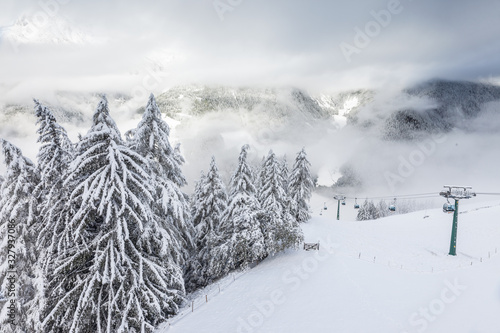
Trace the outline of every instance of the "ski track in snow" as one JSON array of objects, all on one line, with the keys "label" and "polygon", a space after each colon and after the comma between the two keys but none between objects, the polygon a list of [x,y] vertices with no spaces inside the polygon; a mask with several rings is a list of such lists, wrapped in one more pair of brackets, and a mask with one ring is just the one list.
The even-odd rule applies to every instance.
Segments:
[{"label": "ski track in snow", "polygon": [[[463,332],[500,333],[500,327],[500,241],[499,202],[467,202],[463,201],[459,217],[458,228],[457,257],[448,256],[452,216],[437,209],[392,216],[372,221],[336,221],[333,208],[321,217],[317,216],[303,226],[306,243],[320,241],[320,251],[289,250],[267,259],[254,268],[226,278],[198,293],[193,313],[190,306],[183,309],[180,314],[160,326],[156,333],[177,332],[362,332],[411,332]],[[316,196],[313,201],[324,201]],[[208,303],[204,295],[208,293]]]}]

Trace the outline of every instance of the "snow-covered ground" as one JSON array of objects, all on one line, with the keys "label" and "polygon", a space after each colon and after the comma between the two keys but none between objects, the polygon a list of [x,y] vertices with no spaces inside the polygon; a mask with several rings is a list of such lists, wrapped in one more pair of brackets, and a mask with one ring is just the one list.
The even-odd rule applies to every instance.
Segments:
[{"label": "snow-covered ground", "polygon": [[[458,230],[457,257],[448,256],[452,217],[437,209],[392,216],[374,221],[335,220],[334,207],[330,204],[328,214],[317,216],[303,226],[306,242],[320,242],[320,251],[291,250],[265,260],[254,268],[234,277],[230,276],[221,282],[221,293],[218,284],[211,286],[207,303],[203,292],[196,301],[194,313],[187,307],[181,314],[159,328],[157,333],[248,332],[309,332],[400,333],[407,332],[500,333],[500,200],[485,202],[472,199],[461,201]],[[322,198],[315,197],[313,202],[322,202]]]}]

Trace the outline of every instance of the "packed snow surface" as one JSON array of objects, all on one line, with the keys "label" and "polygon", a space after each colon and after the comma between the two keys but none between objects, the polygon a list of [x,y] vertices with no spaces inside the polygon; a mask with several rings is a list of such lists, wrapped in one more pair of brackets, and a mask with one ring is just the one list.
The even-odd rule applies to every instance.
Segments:
[{"label": "packed snow surface", "polygon": [[[159,327],[157,333],[245,332],[309,332],[400,333],[407,332],[500,333],[500,201],[484,202],[472,199],[461,201],[458,228],[457,256],[448,256],[452,221],[452,216],[437,209],[391,216],[373,221],[336,220],[336,207],[331,206],[323,214],[302,225],[306,242],[320,242],[320,251],[289,250],[267,259],[248,271],[232,275],[202,291],[195,300],[194,313],[189,305],[176,317]],[[354,208],[342,206],[348,217],[347,211]],[[316,204],[323,200],[315,196]]]}]

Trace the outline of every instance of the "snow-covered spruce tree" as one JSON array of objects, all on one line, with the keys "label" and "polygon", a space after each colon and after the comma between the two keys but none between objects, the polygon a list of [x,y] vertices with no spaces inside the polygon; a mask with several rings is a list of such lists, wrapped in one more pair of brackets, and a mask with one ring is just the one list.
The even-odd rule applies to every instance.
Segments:
[{"label": "snow-covered spruce tree", "polygon": [[37,158],[38,165],[37,166],[40,171],[43,187],[49,188],[60,181],[72,159],[73,150],[73,146],[67,135],[66,130],[58,124],[53,114],[47,107],[42,105],[39,101],[35,100],[35,114],[37,118],[37,125],[39,125],[37,132],[39,136],[37,142],[41,144]]},{"label": "snow-covered spruce tree", "polygon": [[[64,128],[58,124],[51,111],[34,99],[35,105],[35,113],[39,127],[37,131],[40,146],[37,158],[37,166],[41,180],[35,191],[38,203],[39,217],[34,232],[37,236],[36,241],[37,247],[40,251],[36,265],[36,271],[37,293],[31,307],[31,311],[34,317],[39,318],[45,307],[45,290],[47,270],[51,266],[50,262],[55,254],[54,249],[58,241],[58,237],[64,229],[64,221],[61,217],[68,194],[62,184],[73,155],[73,146]],[[36,326],[35,331],[41,331],[41,326]]]},{"label": "snow-covered spruce tree", "polygon": [[282,159],[280,167],[281,176],[283,180],[283,188],[286,194],[288,195],[289,193],[289,187],[290,183],[289,174],[289,170],[286,155]]},{"label": "snow-covered spruce tree", "polygon": [[264,168],[266,158],[263,155],[260,165],[261,166],[257,168],[258,170],[258,175],[257,173],[255,184],[257,193],[262,186],[263,180],[265,176],[265,166]]},{"label": "snow-covered spruce tree", "polygon": [[229,202],[227,210],[219,229],[220,240],[213,253],[223,258],[227,252],[229,256],[225,270],[226,269],[245,267],[252,262],[259,260],[266,256],[265,241],[261,230],[259,218],[261,217],[261,212],[259,203],[256,197],[256,189],[254,185],[254,176],[250,167],[247,162],[248,145],[244,145],[241,150],[239,157],[237,169],[232,177],[230,182],[231,190],[229,197]]},{"label": "snow-covered spruce tree", "polygon": [[[189,258],[185,264],[184,271],[184,278],[185,288],[188,293],[193,291],[200,286],[199,279],[198,277],[201,276],[202,267],[197,255],[194,255]],[[203,171],[201,171],[200,178],[199,180],[195,182],[194,192],[190,197],[191,215],[194,222],[194,217],[197,215],[196,212],[201,211],[201,207],[199,204],[201,201],[201,197],[202,193],[201,188],[204,182],[205,175]]]},{"label": "snow-covered spruce tree", "polygon": [[51,111],[34,99],[35,105],[35,113],[37,117],[37,123],[39,126],[37,133],[39,136],[38,141],[41,145],[37,157],[38,162],[37,167],[40,173],[41,181],[35,193],[38,197],[40,217],[39,229],[37,231],[38,236],[37,243],[38,247],[48,251],[42,253],[39,261],[44,263],[42,266],[46,269],[47,264],[46,260],[50,259],[54,244],[56,240],[57,234],[56,230],[62,231],[63,225],[57,224],[58,216],[64,208],[65,202],[69,194],[63,184],[64,179],[74,154],[73,146],[67,135],[65,129],[57,123]]},{"label": "snow-covered spruce tree", "polygon": [[379,218],[380,217],[384,217],[389,215],[389,211],[387,203],[386,204],[385,200],[381,199],[376,206]]},{"label": "snow-covered spruce tree", "polygon": [[281,251],[287,248],[296,247],[302,242],[303,236],[297,220],[292,216],[289,209],[290,205],[290,200],[284,188],[285,181],[282,174],[282,168],[275,155],[271,150],[268,155],[263,166],[263,176],[262,185],[259,191],[259,201],[262,209],[261,228],[263,232],[266,243],[266,249],[269,254],[273,254]]},{"label": "snow-covered spruce tree", "polygon": [[314,184],[310,171],[310,163],[307,159],[307,156],[304,147],[297,155],[290,177],[289,188],[289,192],[292,199],[291,209],[292,207],[292,214],[300,224],[309,220],[311,216],[310,214],[309,203]]},{"label": "snow-covered spruce tree", "polygon": [[[38,254],[35,244],[34,226],[37,222],[37,202],[33,193],[40,180],[39,175],[33,162],[23,156],[21,150],[5,140],[0,140],[2,152],[7,169],[5,178],[0,189],[1,194],[0,209],[0,299],[5,300],[0,303],[0,332],[32,332],[39,319],[31,313],[30,308],[37,292],[35,281],[35,271],[34,267]],[[16,325],[8,324],[11,318]],[[9,317],[9,313],[15,314],[15,318]]]},{"label": "snow-covered spruce tree", "polygon": [[193,220],[196,232],[195,237],[197,250],[197,260],[200,266],[199,270],[193,277],[192,282],[198,286],[205,286],[223,274],[225,270],[220,270],[221,264],[225,262],[225,258],[219,258],[220,253],[213,251],[217,243],[218,232],[221,222],[227,208],[227,195],[225,187],[221,179],[214,157],[212,157],[208,173],[199,181],[195,194],[196,202],[193,202]]},{"label": "snow-covered spruce tree", "polygon": [[357,220],[361,221],[364,220],[374,220],[378,218],[379,218],[378,210],[377,209],[372,201],[365,200],[363,204],[359,208],[357,216]]},{"label": "snow-covered spruce tree", "polygon": [[152,332],[155,326],[177,311],[184,294],[181,269],[174,261],[158,224],[151,210],[154,191],[146,159],[126,146],[116,125],[109,115],[107,100],[103,97],[94,114],[92,127],[77,145],[75,159],[71,165],[64,184],[72,190],[67,207],[72,213],[62,236],[70,238],[74,246],[59,251],[54,263],[54,270],[50,273],[47,307],[43,323],[45,332]]},{"label": "snow-covered spruce tree", "polygon": [[184,160],[181,154],[179,144],[174,149],[170,144],[169,139],[170,129],[168,125],[162,118],[153,94],[151,94],[142,118],[135,131],[134,137],[130,144],[131,148],[148,160],[152,177],[156,187],[153,196],[153,211],[164,231],[169,234],[164,236],[171,239],[171,250],[175,255],[176,262],[183,267],[186,261],[190,258],[195,248],[194,239],[194,229],[192,224],[188,197],[179,189],[187,183],[181,169]]}]

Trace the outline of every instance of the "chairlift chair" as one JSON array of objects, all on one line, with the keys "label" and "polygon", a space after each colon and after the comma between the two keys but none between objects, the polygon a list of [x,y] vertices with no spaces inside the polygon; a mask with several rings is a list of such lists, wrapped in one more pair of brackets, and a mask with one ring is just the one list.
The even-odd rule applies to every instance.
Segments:
[{"label": "chairlift chair", "polygon": [[360,206],[357,202],[357,198],[355,198],[354,209],[359,209],[360,207]]},{"label": "chairlift chair", "polygon": [[452,213],[456,210],[455,209],[454,205],[449,203],[448,201],[447,203],[443,204],[443,212],[446,213]]},{"label": "chairlift chair", "polygon": [[324,208],[322,209],[327,210],[326,201],[324,204]]},{"label": "chairlift chair", "polygon": [[395,197],[393,203],[388,206],[389,211],[394,212],[396,211],[396,205],[395,207],[396,202],[396,198]]}]

